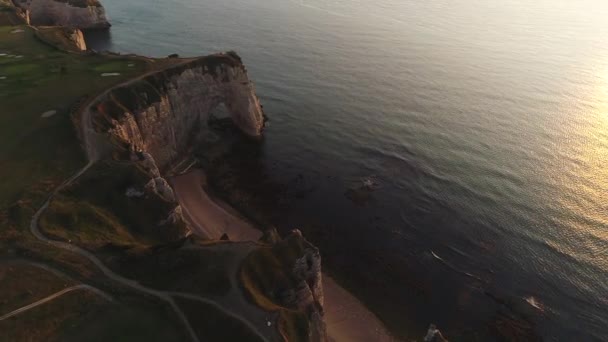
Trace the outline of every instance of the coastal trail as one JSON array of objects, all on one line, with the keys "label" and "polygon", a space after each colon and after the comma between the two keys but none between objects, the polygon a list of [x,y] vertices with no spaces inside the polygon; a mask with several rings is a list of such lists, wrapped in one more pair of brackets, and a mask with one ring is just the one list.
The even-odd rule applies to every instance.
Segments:
[{"label": "coastal trail", "polygon": [[0,316],[0,321],[2,321],[34,308],[44,304],[72,291],[81,290],[87,290],[95,293],[99,295],[109,301],[114,301],[111,297],[104,292],[96,288],[89,285],[83,284],[73,286],[69,287],[62,290],[46,297],[28,305],[22,307],[4,315]]},{"label": "coastal trail", "polygon": [[[87,290],[96,294],[110,302],[114,301],[111,295],[97,288],[87,284],[76,284],[51,294],[39,300],[0,316],[0,321],[2,321],[39,306],[70,292],[78,290]],[[35,267],[48,272],[66,281],[73,281],[73,279],[62,272],[46,264],[20,259],[12,260],[2,261],[3,264],[7,264],[26,265]]]}]

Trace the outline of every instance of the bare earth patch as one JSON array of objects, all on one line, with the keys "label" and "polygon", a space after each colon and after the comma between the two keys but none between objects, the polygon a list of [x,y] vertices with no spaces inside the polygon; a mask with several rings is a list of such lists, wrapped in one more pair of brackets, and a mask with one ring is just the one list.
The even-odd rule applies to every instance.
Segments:
[{"label": "bare earth patch", "polygon": [[55,110],[50,110],[45,112],[40,116],[43,118],[47,118],[52,116],[56,114],[58,112]]}]

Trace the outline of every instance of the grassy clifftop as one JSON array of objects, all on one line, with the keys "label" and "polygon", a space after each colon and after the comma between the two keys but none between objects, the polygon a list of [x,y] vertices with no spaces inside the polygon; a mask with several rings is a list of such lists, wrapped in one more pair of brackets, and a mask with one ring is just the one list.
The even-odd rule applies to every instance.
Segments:
[{"label": "grassy clifftop", "polygon": [[[87,290],[71,292],[0,322],[0,340],[21,341],[37,340],[54,341],[103,341],[120,339],[132,341],[191,341],[183,321],[163,298],[143,294],[104,275],[99,267],[83,256],[38,240],[30,231],[30,224],[35,213],[56,188],[87,163],[74,123],[80,108],[92,98],[111,87],[176,62],[168,59],[158,60],[127,56],[69,53],[60,49],[62,42],[50,45],[38,38],[36,29],[26,26],[1,26],[15,23],[3,21],[6,16],[0,14],[0,179],[0,317],[73,284],[91,285],[108,294],[113,302]],[[185,291],[201,296],[219,296],[236,287],[229,280],[230,276],[224,266],[233,257],[205,249],[205,244],[190,241],[196,249],[183,249],[173,233],[185,228],[159,224],[173,207],[151,194],[139,195],[148,177],[134,164],[115,162],[95,164],[74,183],[57,194],[41,217],[39,227],[48,237],[87,249],[122,276],[163,291]],[[194,331],[200,340],[223,335],[258,341],[258,337],[232,316],[201,304],[194,304],[188,299],[179,299],[188,322],[201,323],[198,313],[203,311],[213,325]],[[44,268],[24,266],[23,264],[40,263]],[[9,271],[7,264],[20,262]],[[61,32],[50,29],[43,34]],[[130,190],[135,196],[126,196]]]},{"label": "grassy clifftop", "polygon": [[[89,56],[66,53],[42,43],[36,38],[34,29],[27,27],[0,27],[0,114],[0,132],[2,139],[0,146],[0,177],[4,180],[0,185],[0,209],[5,208],[27,194],[28,190],[48,184],[57,184],[84,164],[84,158],[71,121],[71,110],[85,99],[113,85],[142,73],[147,68],[142,60],[118,57]],[[107,77],[102,76],[106,72],[121,73],[117,76]]]}]

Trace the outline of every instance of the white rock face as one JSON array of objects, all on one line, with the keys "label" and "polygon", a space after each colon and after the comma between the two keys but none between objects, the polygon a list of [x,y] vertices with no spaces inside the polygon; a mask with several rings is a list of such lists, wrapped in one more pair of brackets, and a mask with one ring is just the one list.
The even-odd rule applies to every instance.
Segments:
[{"label": "white rock face", "polygon": [[80,29],[74,29],[73,31],[69,33],[70,40],[74,42],[74,44],[78,50],[82,51],[86,51],[88,49],[87,48],[83,33]]},{"label": "white rock face", "polygon": [[94,0],[14,0],[15,5],[21,8],[29,13],[29,21],[31,25],[38,26],[58,26],[82,29],[99,29],[111,27],[106,16],[105,10],[100,3]]},{"label": "white rock face", "polygon": [[111,128],[105,132],[114,140],[121,141],[129,145],[132,151],[145,152],[152,156],[157,166],[161,169],[187,151],[189,145],[202,127],[206,125],[212,110],[221,103],[225,104],[235,124],[246,134],[253,137],[260,136],[264,125],[263,111],[244,67],[237,55],[224,54],[212,56],[211,62],[205,58],[161,72],[117,89],[107,94],[105,100],[97,106],[97,110],[102,112],[93,115],[104,115],[109,118]]}]

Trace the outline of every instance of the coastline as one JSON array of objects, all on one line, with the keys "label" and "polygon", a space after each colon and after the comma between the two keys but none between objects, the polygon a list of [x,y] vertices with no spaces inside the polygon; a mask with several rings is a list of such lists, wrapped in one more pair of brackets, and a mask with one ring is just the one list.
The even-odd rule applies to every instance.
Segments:
[{"label": "coastline", "polygon": [[[257,241],[261,235],[260,231],[244,217],[229,205],[213,197],[205,191],[204,184],[206,184],[205,176],[196,171],[183,175],[184,179],[177,182],[180,189],[178,199],[184,210],[184,214],[196,229],[197,235],[215,239],[220,239],[225,232],[232,241]],[[329,335],[336,341],[361,341],[365,340],[384,341],[393,340],[384,326],[372,311],[364,306],[362,302],[324,273],[325,282],[324,289],[327,294],[326,302],[328,309],[326,315]]]},{"label": "coastline", "polygon": [[[225,203],[220,204],[211,196],[207,194],[206,184],[206,177],[203,171],[198,169],[171,178],[171,183],[174,189],[176,197],[182,206],[187,219],[196,230],[194,234],[203,238],[219,238],[223,233],[227,233],[231,241],[257,241],[262,234],[255,226],[244,219],[243,215]],[[339,285],[334,279],[323,273],[323,289],[325,301],[325,318],[328,336],[331,341],[340,342],[355,341],[375,341],[382,342],[397,341],[388,331],[377,317],[353,295]]]}]

